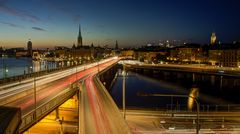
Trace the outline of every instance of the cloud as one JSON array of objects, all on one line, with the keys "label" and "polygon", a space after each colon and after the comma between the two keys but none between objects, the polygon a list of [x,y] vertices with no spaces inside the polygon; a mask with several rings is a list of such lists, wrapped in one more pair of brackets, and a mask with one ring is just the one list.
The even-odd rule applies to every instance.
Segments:
[{"label": "cloud", "polygon": [[1,12],[3,13],[17,17],[21,18],[22,20],[26,20],[31,22],[33,23],[37,23],[35,22],[41,21],[39,20],[41,19],[36,16],[28,12],[21,10],[13,8],[10,7],[6,5],[6,1],[2,2],[4,3],[0,3],[0,14]]},{"label": "cloud", "polygon": [[7,26],[14,27],[23,28],[23,26],[18,25],[8,22],[6,22],[0,21],[0,24],[9,25]]},{"label": "cloud", "polygon": [[39,31],[47,31],[45,29],[37,27],[32,27],[32,29]]}]

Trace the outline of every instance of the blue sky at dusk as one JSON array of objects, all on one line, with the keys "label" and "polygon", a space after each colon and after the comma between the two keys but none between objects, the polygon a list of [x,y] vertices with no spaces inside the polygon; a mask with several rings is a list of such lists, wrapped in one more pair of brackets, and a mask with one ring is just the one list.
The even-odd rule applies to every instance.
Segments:
[{"label": "blue sky at dusk", "polygon": [[143,45],[149,42],[158,42],[158,40],[188,40],[192,42],[203,43],[208,43],[212,31],[216,32],[218,40],[222,42],[231,42],[235,40],[240,40],[240,0],[203,0],[199,1],[193,0],[93,0],[18,0],[0,0],[0,45],[6,48],[13,47],[25,47],[28,39],[32,40],[34,48],[51,48],[57,45],[62,45],[71,47],[77,41],[78,27],[79,23],[81,23],[82,30],[83,44],[106,45],[113,46],[117,39],[120,46],[130,46],[134,47],[138,45]]}]

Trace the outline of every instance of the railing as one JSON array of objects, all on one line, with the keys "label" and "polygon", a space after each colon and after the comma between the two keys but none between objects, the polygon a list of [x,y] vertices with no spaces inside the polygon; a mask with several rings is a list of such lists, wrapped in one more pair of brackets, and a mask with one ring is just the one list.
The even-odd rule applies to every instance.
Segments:
[{"label": "railing", "polygon": [[34,110],[33,110],[25,115],[22,116],[22,123],[20,127],[20,132],[23,132],[43,118],[45,116],[51,112],[67,100],[75,94],[78,90],[78,88],[71,88],[69,87],[58,94],[52,99],[49,101],[37,107],[36,111]]},{"label": "railing", "polygon": [[[239,112],[240,110],[240,105],[236,104],[232,104],[220,105],[211,105],[203,104],[205,105],[200,105],[199,108],[200,108],[200,112]],[[173,111],[174,112],[190,112],[193,110],[189,110],[187,105],[183,104],[167,104],[166,107],[166,111],[169,112]]]},{"label": "railing", "polygon": [[111,118],[112,119],[114,118],[119,121],[114,123],[116,124],[112,124],[118,132],[121,132],[127,134],[131,133],[130,130],[130,129],[127,124],[115,103],[110,95],[107,90],[101,82],[98,77],[94,77],[94,82],[98,88],[102,95],[102,97],[108,100],[108,104],[112,107],[109,107],[109,111],[111,111],[111,115],[109,115]]},{"label": "railing", "polygon": [[14,82],[19,81],[19,82],[24,80],[26,79],[33,78],[35,76],[39,76],[37,77],[41,76],[51,73],[53,73],[59,71],[68,69],[73,68],[77,66],[80,67],[78,66],[83,66],[91,64],[93,62],[86,62],[85,64],[66,66],[56,68],[52,68],[44,70],[39,71],[37,72],[33,72],[20,75],[8,77],[6,78],[0,78],[0,85],[3,84],[8,84]]}]

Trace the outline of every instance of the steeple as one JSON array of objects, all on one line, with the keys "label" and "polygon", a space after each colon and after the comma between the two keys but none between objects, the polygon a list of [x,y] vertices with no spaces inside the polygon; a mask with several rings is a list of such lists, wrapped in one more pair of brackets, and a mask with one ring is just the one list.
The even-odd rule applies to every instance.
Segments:
[{"label": "steeple", "polygon": [[217,44],[216,43],[217,38],[215,32],[213,32],[211,36],[211,40],[210,41],[211,45]]},{"label": "steeple", "polygon": [[115,49],[118,50],[118,41],[116,39]]},{"label": "steeple", "polygon": [[81,37],[81,25],[79,23],[79,32],[78,36]]},{"label": "steeple", "polygon": [[77,47],[82,47],[82,40],[81,29],[81,25],[79,23],[79,30],[77,43]]}]

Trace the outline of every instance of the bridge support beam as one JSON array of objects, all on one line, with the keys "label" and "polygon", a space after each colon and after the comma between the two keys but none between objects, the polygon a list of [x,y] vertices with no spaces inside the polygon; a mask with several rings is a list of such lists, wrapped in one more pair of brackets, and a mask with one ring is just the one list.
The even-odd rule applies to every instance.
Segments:
[{"label": "bridge support beam", "polygon": [[192,76],[192,82],[195,82],[195,73],[193,73]]},{"label": "bridge support beam", "polygon": [[56,120],[59,120],[60,119],[59,114],[59,107],[57,107],[55,111],[56,113]]},{"label": "bridge support beam", "polygon": [[222,89],[223,83],[223,76],[220,76],[220,89]]}]

